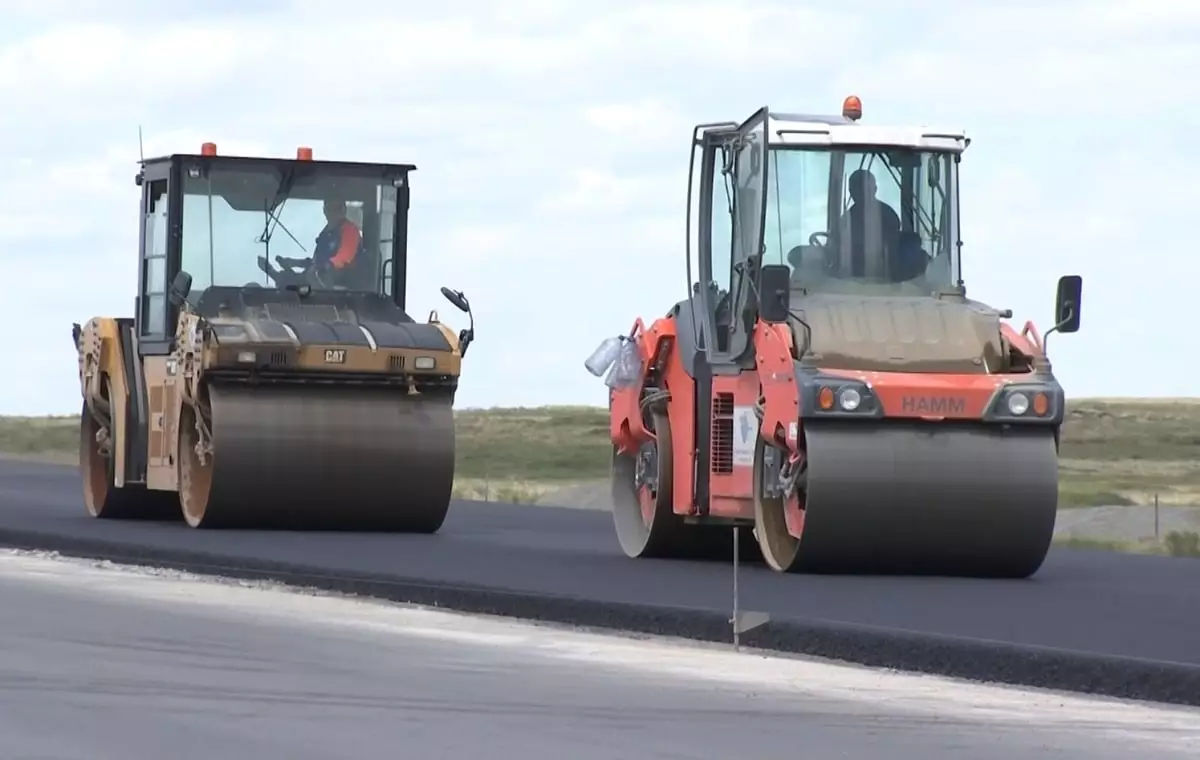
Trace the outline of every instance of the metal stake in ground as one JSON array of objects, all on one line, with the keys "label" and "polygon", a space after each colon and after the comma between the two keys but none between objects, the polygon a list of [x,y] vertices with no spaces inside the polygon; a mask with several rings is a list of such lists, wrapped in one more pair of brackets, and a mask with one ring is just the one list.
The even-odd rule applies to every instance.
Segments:
[{"label": "metal stake in ground", "polygon": [[739,575],[740,553],[740,529],[736,524],[733,528],[733,582],[732,615],[730,621],[733,632],[733,643],[735,651],[740,650],[740,634],[763,625],[769,621],[769,614],[762,612],[751,611],[742,613],[739,608]]}]

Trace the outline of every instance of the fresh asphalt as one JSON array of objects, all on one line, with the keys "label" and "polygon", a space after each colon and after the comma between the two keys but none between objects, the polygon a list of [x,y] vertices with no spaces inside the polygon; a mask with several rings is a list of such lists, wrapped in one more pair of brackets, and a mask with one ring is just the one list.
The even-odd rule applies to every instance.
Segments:
[{"label": "fresh asphalt", "polygon": [[[71,467],[0,460],[0,544],[47,548],[126,560],[181,564],[207,572],[241,574],[247,571],[400,599],[484,611],[703,638],[728,638],[732,574],[727,563],[631,560],[621,554],[607,513],[499,504],[455,503],[441,532],[434,536],[198,531],[177,523],[115,522],[90,519],[82,508],[78,473]],[[748,637],[749,643],[859,662],[977,678],[1193,704],[1200,702],[1200,561],[1183,559],[1055,549],[1034,579],[1018,581],[901,577],[783,576],[760,565],[741,568],[740,608],[768,612],[773,622]]]},{"label": "fresh asphalt", "polygon": [[417,757],[427,760],[469,757],[676,760],[770,757],[920,760],[1121,760],[1134,757],[1191,758],[1200,746],[1200,713],[963,687],[786,661],[758,663],[755,658],[519,626],[284,592],[91,567],[83,563],[0,553],[0,720],[0,757],[48,760],[307,759]]}]

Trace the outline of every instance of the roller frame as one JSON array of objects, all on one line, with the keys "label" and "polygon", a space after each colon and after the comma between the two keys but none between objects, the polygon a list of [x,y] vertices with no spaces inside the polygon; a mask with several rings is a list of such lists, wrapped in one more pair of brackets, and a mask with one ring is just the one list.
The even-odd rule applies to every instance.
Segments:
[{"label": "roller frame", "polygon": [[[803,401],[808,372],[796,359],[780,325],[759,324],[755,329],[756,363],[753,369],[703,367],[704,356],[692,357],[692,372],[754,412],[753,461],[716,475],[716,461],[697,448],[706,438],[713,441],[715,396],[684,370],[677,306],[670,316],[633,329],[644,359],[642,383],[610,392],[613,440],[612,496],[614,525],[623,552],[634,558],[728,558],[731,525],[743,525],[756,542],[746,559],[762,558],[775,571],[804,573],[942,575],[973,577],[1026,578],[1038,571],[1051,544],[1057,506],[1057,446],[1061,412],[1036,425],[984,420],[928,421],[867,414],[857,419],[819,419]],[[672,483],[653,500],[639,499],[638,461],[649,449],[657,455],[655,478]],[[1022,376],[1021,381],[1057,387],[1050,375]],[[1001,378],[986,408],[995,408],[1007,385]],[[678,468],[694,462],[699,477],[678,476]],[[794,469],[781,478],[779,461],[793,462]],[[817,375],[826,381],[838,382],[837,375]]]},{"label": "roller frame", "polygon": [[[140,398],[135,389],[146,384],[143,364],[135,361],[133,382],[126,375],[122,343],[131,337],[128,323],[97,317],[79,332],[81,383],[84,395],[80,418],[80,467],[87,513],[102,519],[180,519],[195,528],[325,529],[431,533],[439,530],[450,505],[454,474],[453,383],[435,385],[420,393],[411,386],[394,382],[326,384],[288,382],[287,375],[270,382],[202,375],[197,365],[204,351],[189,352],[186,338],[172,357],[181,369],[172,382],[177,381],[174,406],[157,410],[150,430],[172,438],[162,454],[173,462],[170,467],[129,472],[131,462],[156,462],[149,438],[137,433],[134,410],[148,410],[145,393]],[[199,471],[216,477],[213,506],[203,510],[189,484]],[[286,432],[287,436],[276,441],[262,431]],[[356,509],[339,508],[337,503],[352,498]],[[220,469],[219,461],[238,465],[233,471]]]},{"label": "roller frame", "polygon": [[[432,533],[440,529],[450,506],[455,460],[453,406],[463,354],[474,335],[474,325],[456,334],[433,313],[420,325],[403,314],[408,196],[406,179],[398,188],[391,295],[383,297],[333,293],[304,295],[306,309],[294,309],[295,292],[229,287],[207,289],[197,304],[174,300],[171,335],[139,339],[139,318],[96,317],[73,328],[81,393],[80,466],[86,513],[100,519],[182,519],[193,528],[372,530]],[[169,203],[178,204],[181,165],[220,160],[253,169],[279,160],[178,155],[145,162],[136,182],[148,193],[149,182],[170,183]],[[179,273],[178,233],[168,241],[168,280]],[[341,164],[357,171],[412,171],[409,165]],[[463,294],[443,288],[443,294],[470,317],[470,307]],[[254,299],[253,307],[233,314],[224,303],[244,297]],[[306,316],[313,308],[337,315],[328,323]],[[139,294],[145,290],[145,266],[139,276]],[[168,217],[178,223],[179,213],[168,205]],[[143,214],[150,207],[144,193]]]},{"label": "roller frame", "polygon": [[[923,574],[1024,578],[1037,572],[1050,546],[1057,504],[1057,447],[1065,400],[1037,331],[1030,322],[1019,333],[1002,320],[1012,315],[969,300],[958,272],[935,293],[917,286],[893,291],[813,287],[821,277],[800,276],[780,261],[764,262],[772,156],[798,149],[829,152],[825,230],[838,231],[851,152],[884,150],[919,153],[920,162],[896,162],[902,216],[912,224],[917,166],[941,166],[937,187],[953,188],[942,194],[949,248],[957,242],[958,228],[958,164],[969,141],[959,133],[910,129],[857,131],[858,108],[837,117],[782,114],[763,107],[744,121],[702,124],[693,128],[688,186],[688,298],[651,323],[637,319],[628,335],[640,352],[641,377],[610,392],[614,520],[622,548],[631,557],[648,556],[646,532],[635,532],[637,503],[632,462],[668,419],[671,441],[656,448],[671,461],[670,512],[660,503],[650,529],[685,544],[693,532],[751,526],[763,559],[779,572]],[[1081,277],[1060,277],[1054,332],[1078,331]],[[728,243],[714,244],[714,215],[731,213]],[[1007,404],[1017,388],[1031,391],[1026,412]],[[712,194],[718,186],[733,190],[735,202],[714,206]],[[840,407],[841,391],[852,385],[863,402]],[[808,252],[803,240],[788,243],[800,263]],[[812,232],[806,247],[823,248],[814,238],[831,232]],[[835,266],[825,250],[825,274]],[[694,238],[699,272],[692,271]],[[645,407],[660,400],[651,419]]]}]

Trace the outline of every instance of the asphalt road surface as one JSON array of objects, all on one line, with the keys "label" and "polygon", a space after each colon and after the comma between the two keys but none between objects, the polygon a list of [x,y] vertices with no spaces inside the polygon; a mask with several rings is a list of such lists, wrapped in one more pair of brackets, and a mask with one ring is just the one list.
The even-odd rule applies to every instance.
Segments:
[{"label": "asphalt road surface", "polygon": [[270,759],[419,757],[428,760],[467,757],[609,759],[780,757],[1009,760],[1195,757],[1200,748],[1200,712],[957,683],[937,678],[883,673],[792,658],[769,658],[665,641],[643,641],[264,587],[22,553],[0,553],[0,757],[48,760]]},{"label": "asphalt road surface", "polygon": [[[727,612],[731,604],[731,573],[727,564],[678,561],[631,560],[621,554],[608,514],[537,506],[455,503],[441,532],[434,536],[200,531],[175,523],[98,521],[83,511],[78,472],[69,467],[0,460],[0,544],[6,532],[106,541],[163,550],[203,551],[215,557],[316,566],[335,573],[367,573],[595,600],[673,606]],[[1054,549],[1036,577],[1023,581],[898,577],[780,576],[762,565],[744,568],[741,579],[741,608],[769,612],[774,618],[813,619],[1169,662],[1200,664],[1200,562],[1193,559],[1124,555],[1105,552]]]}]

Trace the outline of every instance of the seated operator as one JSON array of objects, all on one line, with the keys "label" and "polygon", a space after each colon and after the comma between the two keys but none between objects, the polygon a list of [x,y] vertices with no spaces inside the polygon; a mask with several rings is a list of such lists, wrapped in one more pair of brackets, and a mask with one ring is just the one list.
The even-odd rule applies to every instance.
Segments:
[{"label": "seated operator", "polygon": [[898,214],[886,203],[876,199],[877,188],[875,178],[869,170],[859,169],[850,174],[848,185],[849,193],[854,204],[843,214],[840,224],[841,272],[843,277],[884,277],[891,254],[897,250],[901,226]]},{"label": "seated operator", "polygon": [[322,285],[346,285],[351,281],[363,248],[362,236],[357,226],[347,216],[347,202],[336,195],[327,195],[324,200],[323,208],[326,224],[315,240],[315,246],[312,258],[285,259],[286,263],[298,266],[312,265],[312,273]]},{"label": "seated operator", "polygon": [[357,226],[347,216],[347,205],[345,200],[335,196],[327,196],[324,200],[323,210],[327,223],[316,238],[313,259],[314,268],[319,276],[327,283],[330,279],[327,275],[331,270],[334,274],[333,281],[340,284],[348,282],[354,270],[363,246],[362,236]]}]

